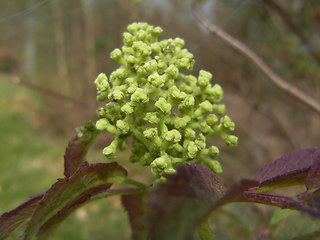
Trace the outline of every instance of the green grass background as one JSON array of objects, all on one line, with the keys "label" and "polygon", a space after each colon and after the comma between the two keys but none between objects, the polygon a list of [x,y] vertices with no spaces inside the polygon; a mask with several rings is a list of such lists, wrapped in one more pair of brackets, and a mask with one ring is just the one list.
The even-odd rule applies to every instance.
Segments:
[{"label": "green grass background", "polygon": [[[50,134],[49,131],[45,131],[38,126],[37,119],[40,119],[41,96],[37,93],[33,91],[12,83],[10,77],[4,76],[0,76],[0,210],[1,214],[14,208],[34,195],[43,192],[47,189],[55,182],[57,178],[63,177],[63,157],[65,148],[68,142],[68,139]],[[61,226],[51,235],[49,239],[57,240],[64,239],[76,240],[123,239],[129,239],[130,233],[128,229],[127,216],[120,206],[119,199],[115,198],[110,198],[97,201],[86,206],[78,210],[65,220]],[[20,228],[9,239],[18,240],[24,229]]]}]

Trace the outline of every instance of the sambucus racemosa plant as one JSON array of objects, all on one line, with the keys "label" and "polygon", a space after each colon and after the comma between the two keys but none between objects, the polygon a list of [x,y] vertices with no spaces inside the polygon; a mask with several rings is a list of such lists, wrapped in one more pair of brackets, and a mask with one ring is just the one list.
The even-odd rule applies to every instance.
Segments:
[{"label": "sambucus racemosa plant", "polygon": [[[226,108],[220,103],[223,93],[219,85],[211,85],[212,74],[201,69],[198,78],[184,74],[180,70],[191,70],[194,64],[193,55],[183,48],[184,42],[180,38],[158,41],[158,35],[162,32],[162,28],[150,26],[146,23],[134,23],[128,26],[128,32],[124,34],[124,45],[121,49],[115,49],[110,57],[120,63],[120,67],[110,75],[109,81],[105,74],[100,74],[95,81],[98,94],[96,99],[100,102],[108,101],[106,105],[99,108],[97,112],[99,119],[96,123],[88,122],[82,127],[77,129],[77,134],[69,143],[64,158],[65,178],[59,180],[46,192],[33,197],[15,209],[3,214],[0,219],[0,239],[5,239],[20,225],[26,223],[23,239],[45,239],[53,229],[75,210],[85,204],[95,200],[121,194],[123,205],[128,214],[132,231],[132,239],[192,239],[197,228],[200,239],[215,239],[206,221],[210,214],[220,207],[231,202],[251,202],[298,210],[315,218],[320,218],[320,148],[313,147],[296,151],[280,158],[263,168],[253,180],[242,180],[227,191],[216,174],[223,171],[216,158],[219,152],[217,146],[207,146],[206,138],[217,134],[230,146],[237,145],[237,137],[229,134],[234,128],[234,123],[224,113]],[[116,158],[116,149],[122,150],[126,148],[128,137],[132,137],[131,155],[130,160],[151,167],[151,171],[156,175],[156,183],[150,186],[127,178],[127,171],[116,162],[89,164],[84,159],[89,146],[101,131],[107,131],[115,136],[111,144],[103,149],[103,154],[109,158]],[[265,193],[273,189],[297,184],[304,184],[307,190],[294,198]],[[320,232],[318,228],[298,237],[319,236]],[[116,183],[121,183],[121,187],[112,187]],[[191,160],[196,163],[188,164]]]},{"label": "sambucus racemosa plant", "polygon": [[223,94],[222,88],[216,83],[213,87],[210,82],[212,74],[201,69],[198,78],[191,75],[184,75],[180,70],[192,70],[194,64],[193,55],[183,48],[185,42],[179,38],[158,41],[158,36],[163,30],[159,27],[154,27],[144,23],[135,23],[128,26],[128,32],[124,33],[124,46],[111,52],[110,57],[122,65],[110,75],[110,85],[106,74],[100,74],[95,81],[98,93],[97,101],[110,100],[104,107],[99,108],[97,112],[100,119],[96,122],[96,128],[101,131],[105,130],[115,135],[114,139],[111,144],[103,149],[103,154],[109,158],[115,158],[116,148],[125,149],[127,137],[132,135],[133,140],[130,161],[139,163],[143,165],[151,165],[151,171],[159,177],[164,173],[175,173],[174,166],[186,163],[188,161],[195,159],[197,163],[203,163],[216,173],[221,173],[221,167],[218,161],[211,159],[217,157],[219,150],[216,146],[206,147],[206,138],[218,133],[228,146],[237,146],[237,137],[226,133],[234,130],[234,124],[228,116],[217,117],[224,114],[225,109],[224,105],[220,104]]}]

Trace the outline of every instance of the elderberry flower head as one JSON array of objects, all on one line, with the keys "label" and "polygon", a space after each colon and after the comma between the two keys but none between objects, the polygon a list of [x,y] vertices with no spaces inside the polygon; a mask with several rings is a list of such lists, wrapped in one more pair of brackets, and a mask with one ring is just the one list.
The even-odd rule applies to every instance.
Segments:
[{"label": "elderberry flower head", "polygon": [[224,115],[225,106],[219,103],[223,96],[223,89],[217,84],[212,85],[212,74],[204,70],[200,71],[198,77],[180,72],[182,70],[192,70],[194,63],[193,54],[183,48],[185,42],[181,38],[169,39],[158,41],[158,37],[162,32],[162,28],[152,26],[145,23],[132,23],[127,28],[128,32],[123,33],[123,48],[112,50],[110,57],[119,63],[120,67],[111,73],[109,78],[102,72],[95,81],[97,92],[97,101],[101,102],[108,101],[105,105],[99,108],[97,112],[99,119],[96,123],[96,128],[101,131],[106,131],[114,135],[114,139],[111,144],[103,149],[103,154],[109,158],[114,158],[116,154],[116,149],[125,149],[127,137],[132,136],[133,140],[130,161],[139,162],[143,165],[151,166],[151,171],[159,177],[164,173],[173,173],[177,165],[193,160],[204,164],[217,173],[222,171],[221,165],[216,159],[219,153],[218,146],[207,146],[207,138],[213,135],[218,135],[225,141],[228,146],[237,146],[237,137],[228,133],[234,131],[234,124],[228,116]]}]

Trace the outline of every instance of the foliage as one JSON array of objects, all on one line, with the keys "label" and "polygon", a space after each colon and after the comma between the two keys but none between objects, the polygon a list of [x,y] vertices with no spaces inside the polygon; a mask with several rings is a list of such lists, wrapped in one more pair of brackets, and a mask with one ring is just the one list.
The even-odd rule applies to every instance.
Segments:
[{"label": "foliage", "polygon": [[[286,155],[263,167],[253,180],[243,179],[227,189],[213,170],[208,169],[205,162],[201,161],[202,156],[210,156],[206,150],[204,137],[200,137],[200,143],[193,139],[195,145],[204,145],[201,150],[189,159],[196,159],[196,163],[189,164],[183,161],[171,167],[175,170],[168,171],[167,166],[159,170],[152,165],[155,160],[167,154],[176,158],[180,156],[177,149],[172,150],[172,146],[188,138],[177,130],[174,121],[177,115],[163,115],[162,118],[169,127],[165,133],[161,132],[161,150],[156,149],[157,156],[152,157],[149,163],[158,177],[164,177],[162,182],[158,181],[150,186],[129,178],[127,170],[116,162],[91,164],[85,161],[85,156],[92,142],[101,130],[107,130],[116,136],[114,142],[102,151],[108,156],[114,155],[117,147],[123,150],[123,137],[127,137],[130,132],[138,141],[138,147],[133,147],[133,155],[138,151],[144,152],[139,158],[147,153],[152,154],[154,141],[148,142],[149,134],[144,127],[147,123],[143,113],[170,113],[171,105],[165,112],[170,101],[182,102],[187,96],[187,87],[174,81],[170,72],[175,66],[167,64],[157,78],[161,78],[161,74],[170,76],[166,81],[171,82],[164,90],[166,95],[160,103],[161,93],[153,94],[157,91],[152,84],[154,78],[149,79],[155,72],[144,73],[151,64],[142,59],[133,59],[140,64],[138,68],[122,61],[122,57],[130,58],[128,54],[121,57],[118,50],[111,55],[130,70],[128,77],[140,76],[130,85],[121,85],[122,79],[110,77],[112,84],[111,88],[105,75],[99,75],[96,81],[98,90],[98,101],[108,98],[113,101],[97,113],[100,118],[95,125],[90,121],[77,130],[77,134],[67,145],[64,159],[65,177],[57,180],[46,192],[35,196],[18,207],[1,215],[0,222],[0,239],[5,239],[21,225],[26,224],[23,239],[45,239],[64,219],[81,206],[96,200],[116,195],[121,196],[123,205],[128,214],[132,231],[132,239],[193,239],[195,230],[197,230],[201,239],[213,239],[214,237],[206,222],[211,214],[227,204],[237,202],[257,203],[295,210],[304,214],[299,227],[303,226],[303,231],[288,232],[288,226],[282,222],[282,229],[274,234],[274,239],[289,239],[319,236],[320,222],[314,219],[320,218],[319,196],[320,190],[320,148],[314,147],[298,150]],[[210,94],[204,98],[201,93],[196,98],[198,102],[195,109],[185,115],[191,118],[186,125],[194,126],[199,136],[206,136],[199,126],[208,123],[209,114],[217,100],[210,101]],[[285,195],[272,194],[273,189],[283,188],[292,185],[304,185],[307,190],[293,197]],[[190,92],[211,89],[209,72],[201,72],[198,80],[199,86],[192,86]],[[234,124],[225,116],[220,118],[220,122],[214,121],[213,129],[220,128],[224,131],[233,130]],[[139,110],[126,128],[130,114],[125,115],[122,109],[129,97],[133,103],[128,107]],[[145,50],[150,48],[138,42],[136,51],[143,56]],[[189,145],[181,142],[181,155],[188,154]],[[179,95],[185,97],[174,99],[175,93],[170,92],[174,87],[176,83]],[[181,39],[171,46],[181,51]],[[280,217],[274,217],[272,224],[282,221]],[[206,106],[202,108],[202,102],[210,103],[209,112]],[[154,105],[144,106],[153,97]],[[165,48],[158,52],[163,52],[171,44],[165,43]],[[131,94],[126,91],[131,87],[135,88]],[[172,75],[178,76],[187,81],[185,75]],[[201,81],[207,82],[201,90]],[[145,32],[141,31],[142,39],[145,39]],[[142,25],[131,25],[130,29]],[[191,59],[187,57],[188,67]],[[146,51],[147,57],[152,53]],[[180,64],[178,58],[174,63]],[[162,57],[174,56],[169,54]],[[160,68],[158,61],[156,68]],[[196,114],[199,108],[200,114]]]}]

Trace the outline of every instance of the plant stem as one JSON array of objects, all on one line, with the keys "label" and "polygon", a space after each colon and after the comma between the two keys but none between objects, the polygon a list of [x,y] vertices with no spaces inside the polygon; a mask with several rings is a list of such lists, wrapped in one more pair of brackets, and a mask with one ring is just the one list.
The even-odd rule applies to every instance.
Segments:
[{"label": "plant stem", "polygon": [[209,225],[208,220],[206,220],[204,221],[198,225],[197,230],[201,240],[214,240],[215,238],[213,234]]}]

